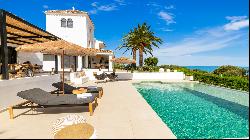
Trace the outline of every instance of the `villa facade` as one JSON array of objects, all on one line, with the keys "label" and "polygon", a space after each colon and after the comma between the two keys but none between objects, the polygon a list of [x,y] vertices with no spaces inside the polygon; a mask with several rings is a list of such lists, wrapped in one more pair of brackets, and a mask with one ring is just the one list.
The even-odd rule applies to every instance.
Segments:
[{"label": "villa facade", "polygon": [[[104,42],[97,40],[94,35],[95,27],[93,22],[87,12],[76,10],[53,10],[45,11],[46,19],[46,31],[51,33],[62,39],[80,46],[84,48],[100,49],[104,50],[105,46]],[[64,56],[64,66],[66,71],[69,71],[72,67],[75,71],[79,71],[83,69],[98,69],[101,65],[101,68],[109,71],[113,70],[112,66],[112,62],[110,61],[113,57],[114,53],[102,53],[95,56]],[[34,64],[43,65],[43,71],[51,71],[55,66],[55,59],[59,60],[58,61],[58,71],[62,71],[62,56],[57,56],[39,53],[26,55],[28,54],[27,53],[18,53],[18,62],[21,63],[25,61],[30,60]]]}]

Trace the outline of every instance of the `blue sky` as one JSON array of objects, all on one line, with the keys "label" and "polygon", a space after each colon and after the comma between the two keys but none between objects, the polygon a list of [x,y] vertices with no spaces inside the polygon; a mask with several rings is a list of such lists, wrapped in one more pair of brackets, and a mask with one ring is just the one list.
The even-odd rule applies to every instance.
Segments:
[{"label": "blue sky", "polygon": [[[130,29],[134,27],[139,23],[147,22],[152,28],[152,29],[164,42],[159,49],[155,49],[154,56],[159,57],[159,64],[195,65],[229,65],[248,66],[249,62],[249,0],[27,0],[23,1],[19,0],[0,0],[0,8],[7,10],[44,29],[45,29],[45,16],[43,12],[47,10],[64,9],[72,9],[73,5],[77,10],[88,11],[95,25],[95,37],[99,40],[104,41],[108,49],[113,50],[117,57],[122,56],[122,51],[116,51],[115,48],[121,43],[121,39]],[[130,53],[127,53],[123,56],[131,57]]]}]

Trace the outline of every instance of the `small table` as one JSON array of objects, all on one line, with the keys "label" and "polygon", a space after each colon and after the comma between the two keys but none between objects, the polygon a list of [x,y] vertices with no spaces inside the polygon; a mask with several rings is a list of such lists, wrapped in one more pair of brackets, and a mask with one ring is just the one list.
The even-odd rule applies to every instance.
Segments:
[{"label": "small table", "polygon": [[73,90],[72,93],[75,94],[82,94],[87,92],[87,89],[83,88],[79,88],[81,89]]},{"label": "small table", "polygon": [[79,123],[81,124],[76,124],[70,125],[62,129],[55,134],[54,138],[57,139],[88,139],[93,137],[97,137],[95,136],[95,132],[94,127],[89,124],[85,123]]}]

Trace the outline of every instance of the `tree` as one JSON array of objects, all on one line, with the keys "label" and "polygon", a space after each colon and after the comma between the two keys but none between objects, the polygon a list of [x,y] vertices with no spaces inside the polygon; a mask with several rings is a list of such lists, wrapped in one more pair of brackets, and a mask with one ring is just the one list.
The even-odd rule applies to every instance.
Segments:
[{"label": "tree", "polygon": [[153,49],[152,47],[154,46],[158,48],[159,48],[158,43],[161,44],[163,42],[160,38],[155,36],[154,34],[155,33],[150,30],[151,26],[149,26],[145,23],[141,24],[143,25],[138,25],[137,29],[135,33],[138,39],[137,41],[137,45],[135,45],[139,47],[139,65],[142,66],[143,66],[143,54],[147,54],[146,55],[149,53],[153,58]]},{"label": "tree", "polygon": [[[136,55],[136,53],[139,48],[136,44],[137,39],[135,33],[133,32],[137,29],[134,29],[134,31],[132,30],[130,30],[130,32],[122,38],[122,45],[121,45],[117,48],[115,48],[120,50],[124,48],[126,49],[123,53],[124,55],[127,51],[131,50],[131,54],[133,55],[133,59],[136,60],[137,60]],[[136,64],[133,65],[136,66]]]},{"label": "tree", "polygon": [[214,71],[213,72],[214,74],[226,76],[239,76],[241,77],[246,76],[247,72],[247,70],[243,68],[235,66],[225,65],[227,66],[222,66],[218,68]]},{"label": "tree", "polygon": [[143,66],[143,54],[147,54],[149,53],[152,57],[153,55],[153,50],[152,46],[154,46],[158,48],[158,43],[162,44],[162,40],[154,35],[154,32],[153,32],[149,29],[152,28],[145,23],[144,22],[141,26],[139,23],[138,27],[137,27],[132,30],[126,35],[125,35],[122,40],[123,44],[118,47],[119,50],[123,48],[125,48],[126,49],[124,53],[123,54],[128,51],[131,50],[131,54],[133,55],[133,59],[136,60],[136,53],[138,49],[139,51],[139,62],[140,66]]},{"label": "tree", "polygon": [[150,58],[146,58],[144,61],[145,65],[148,66],[157,66],[158,62],[158,58],[154,57],[148,57]]}]

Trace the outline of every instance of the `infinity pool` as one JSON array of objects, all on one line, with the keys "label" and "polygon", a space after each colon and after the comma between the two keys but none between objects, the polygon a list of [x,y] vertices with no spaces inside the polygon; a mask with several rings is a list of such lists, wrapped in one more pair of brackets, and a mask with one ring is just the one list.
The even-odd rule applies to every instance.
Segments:
[{"label": "infinity pool", "polygon": [[172,131],[178,138],[242,138],[249,137],[249,94],[247,93],[221,88],[206,85],[195,83],[173,83],[151,82],[144,82],[140,83],[135,83],[133,84],[148,103],[163,121]]}]

